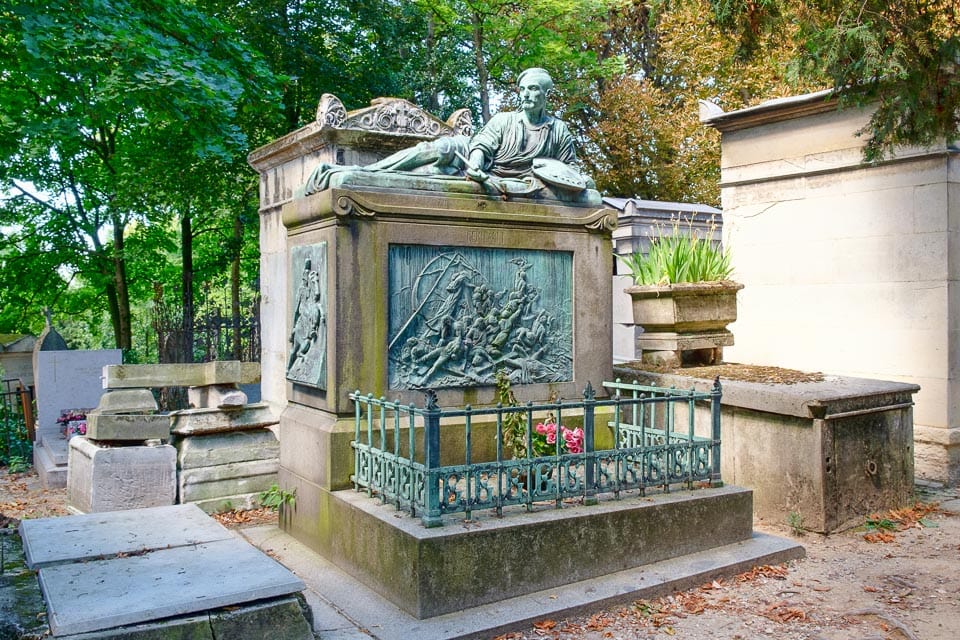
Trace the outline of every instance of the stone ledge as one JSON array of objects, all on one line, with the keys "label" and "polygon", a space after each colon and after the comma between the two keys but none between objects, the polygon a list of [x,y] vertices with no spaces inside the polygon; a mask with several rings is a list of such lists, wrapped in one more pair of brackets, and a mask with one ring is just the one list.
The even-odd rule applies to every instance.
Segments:
[{"label": "stone ledge", "polygon": [[228,411],[216,408],[201,408],[170,412],[170,432],[179,435],[201,435],[214,433],[261,429],[275,425],[279,422],[279,418],[275,417],[267,403],[257,403],[247,405],[240,410]]},{"label": "stone ledge", "polygon": [[121,414],[102,414],[95,411],[87,414],[87,437],[92,440],[103,441],[117,441],[142,442],[153,439],[169,440],[170,436],[170,419],[168,415]]},{"label": "stone ledge", "polygon": [[[828,419],[855,411],[882,411],[893,405],[908,403],[912,406],[912,396],[921,389],[915,384],[839,376],[826,376],[823,381],[786,384],[749,382],[721,378],[723,394],[722,405],[805,418]],[[626,380],[634,380],[658,386],[688,389],[692,387],[700,391],[709,392],[714,381],[710,379],[642,371],[624,367],[615,367],[615,374]]]},{"label": "stone ledge", "polygon": [[[284,514],[285,524],[304,528],[298,535],[327,558],[412,615],[422,619],[599,576],[690,553],[750,539],[752,523],[752,492],[737,487],[655,494],[645,498],[634,495],[589,506],[576,506],[557,510],[551,505],[540,505],[535,513],[527,513],[517,508],[501,519],[476,511],[469,525],[462,525],[462,514],[448,518],[448,526],[427,529],[418,520],[351,490],[329,493],[281,474],[281,486],[297,489],[297,502],[293,513]],[[555,553],[557,540],[566,540],[577,546],[579,553]],[[504,568],[523,566],[523,572]],[[585,553],[592,562],[581,562]]]},{"label": "stone ledge", "polygon": [[150,388],[176,386],[203,386],[219,384],[250,383],[258,381],[260,376],[259,363],[244,363],[237,361],[216,361],[204,363],[177,363],[150,365],[109,365],[104,367],[103,376],[104,389]]}]

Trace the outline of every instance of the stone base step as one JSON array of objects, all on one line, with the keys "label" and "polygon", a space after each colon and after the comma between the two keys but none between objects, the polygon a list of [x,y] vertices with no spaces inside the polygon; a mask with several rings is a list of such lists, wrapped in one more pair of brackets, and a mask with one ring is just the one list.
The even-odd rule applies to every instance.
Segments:
[{"label": "stone base step", "polygon": [[284,511],[281,521],[288,531],[415,617],[424,619],[593,578],[750,539],[752,532],[752,492],[735,486],[666,493],[626,494],[620,500],[604,499],[592,506],[571,504],[557,510],[552,502],[535,504],[531,513],[520,507],[505,509],[503,518],[477,509],[466,522],[462,513],[444,517],[444,526],[426,529],[419,520],[354,490],[327,492],[281,468],[279,485],[296,492],[296,508]]},{"label": "stone base step", "polygon": [[34,467],[38,473],[40,484],[45,489],[64,488],[67,484],[67,441],[62,439],[62,453],[57,447],[56,441],[45,440],[35,445],[33,455]]},{"label": "stone base step", "polygon": [[315,630],[323,637],[361,637],[350,634],[362,629],[379,640],[438,640],[493,637],[513,631],[527,629],[535,622],[548,618],[558,619],[592,612],[641,599],[650,599],[740,573],[761,565],[776,564],[803,557],[805,549],[791,540],[757,533],[746,540],[603,576],[427,619],[419,619],[404,611],[291,536],[269,524],[240,531],[249,541],[277,559],[305,581],[307,588],[304,593],[312,609]]}]

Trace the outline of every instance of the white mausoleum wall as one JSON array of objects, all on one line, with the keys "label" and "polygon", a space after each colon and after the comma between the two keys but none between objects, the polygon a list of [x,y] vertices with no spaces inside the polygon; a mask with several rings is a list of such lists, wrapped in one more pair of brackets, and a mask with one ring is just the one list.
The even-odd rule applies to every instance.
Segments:
[{"label": "white mausoleum wall", "polygon": [[736,345],[725,350],[726,361],[771,365],[862,377],[911,382],[921,385],[914,410],[917,475],[924,478],[960,483],[960,356],[958,337],[960,317],[960,169],[957,152],[946,149],[903,149],[895,158],[870,167],[862,163],[863,138],[855,135],[870,115],[864,110],[809,109],[797,114],[801,98],[759,116],[754,108],[705,120],[722,131],[722,196],[724,245],[731,248],[736,279],[746,285],[739,295],[739,319],[732,327]]}]

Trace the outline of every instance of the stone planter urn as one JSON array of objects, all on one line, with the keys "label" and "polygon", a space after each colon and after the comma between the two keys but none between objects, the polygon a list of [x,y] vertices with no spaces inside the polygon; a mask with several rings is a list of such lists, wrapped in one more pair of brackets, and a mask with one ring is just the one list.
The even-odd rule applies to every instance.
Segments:
[{"label": "stone planter urn", "polygon": [[645,330],[637,339],[637,345],[642,351],[643,363],[665,367],[676,367],[682,364],[716,364],[722,360],[722,348],[734,344],[733,335],[726,327],[737,318],[736,294],[744,285],[731,281],[707,282],[633,286],[623,290],[632,297],[633,322]]}]

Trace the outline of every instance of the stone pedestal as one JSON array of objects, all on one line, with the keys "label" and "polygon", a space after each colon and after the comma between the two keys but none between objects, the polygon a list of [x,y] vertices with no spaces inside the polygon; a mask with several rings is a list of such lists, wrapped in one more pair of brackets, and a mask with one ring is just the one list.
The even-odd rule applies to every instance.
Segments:
[{"label": "stone pedestal", "polygon": [[111,447],[103,445],[79,436],[70,439],[67,486],[67,505],[70,510],[81,513],[112,511],[170,505],[176,503],[176,450],[171,445]]},{"label": "stone pedestal", "polygon": [[[281,465],[296,475],[329,489],[346,488],[352,468],[353,406],[348,394],[357,390],[421,403],[420,387],[434,388],[442,406],[493,403],[495,373],[499,367],[510,370],[519,395],[527,399],[578,396],[589,381],[596,389],[611,373],[610,320],[610,229],[615,220],[612,210],[532,200],[503,201],[499,198],[432,191],[381,190],[359,186],[329,190],[286,204],[282,214],[289,233],[290,335],[296,335],[304,318],[303,298],[320,310],[312,319],[311,341],[290,337],[297,353],[288,354],[289,404],[281,419]],[[483,353],[477,353],[481,338],[467,335],[476,322],[488,331]]]},{"label": "stone pedestal", "polygon": [[[354,407],[348,395],[356,390],[422,404],[421,386],[434,389],[442,406],[491,404],[494,400],[494,375],[500,367],[509,370],[520,400],[579,396],[588,383],[598,390],[612,372],[610,304],[612,261],[610,229],[616,222],[613,210],[530,199],[504,200],[493,197],[425,190],[385,190],[363,186],[330,189],[283,206],[283,219],[288,231],[289,335],[287,406],[279,422],[281,478],[296,481],[298,504],[316,502],[321,491],[347,488],[353,468]],[[285,524],[307,539],[316,526],[297,508]],[[307,314],[305,303],[317,311]]]},{"label": "stone pedestal", "polygon": [[733,335],[725,326],[737,320],[737,292],[744,287],[737,283],[724,281],[642,286],[630,286],[624,290],[631,298],[634,324],[642,326],[643,332],[637,338],[636,344],[644,362],[656,366],[678,367],[683,363],[713,364],[721,362],[723,347],[734,344]]},{"label": "stone pedestal", "polygon": [[265,404],[250,405],[238,410],[202,409],[184,410],[171,414],[173,438],[172,443],[177,450],[179,502],[196,504],[207,513],[232,509],[256,507],[259,493],[268,489],[276,483],[279,464],[279,444],[273,431],[269,427],[277,422]]}]

